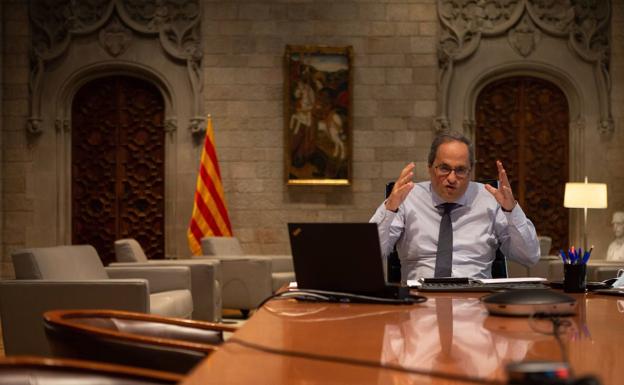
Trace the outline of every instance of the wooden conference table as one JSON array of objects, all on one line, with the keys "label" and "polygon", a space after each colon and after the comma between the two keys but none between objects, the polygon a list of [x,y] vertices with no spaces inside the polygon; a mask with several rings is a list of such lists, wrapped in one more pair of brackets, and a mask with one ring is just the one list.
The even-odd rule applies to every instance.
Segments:
[{"label": "wooden conference table", "polygon": [[[562,361],[562,351],[556,339],[550,334],[553,330],[551,321],[541,319],[490,316],[478,299],[485,293],[426,293],[428,302],[412,305],[338,304],[299,302],[293,299],[270,301],[261,309],[215,353],[198,365],[182,383],[184,385],[235,384],[436,384],[503,383],[507,382],[506,365],[511,362],[530,360]],[[560,332],[575,376],[594,374],[606,385],[621,383],[621,369],[624,365],[624,297],[579,293],[577,315],[561,318],[567,321]]]}]

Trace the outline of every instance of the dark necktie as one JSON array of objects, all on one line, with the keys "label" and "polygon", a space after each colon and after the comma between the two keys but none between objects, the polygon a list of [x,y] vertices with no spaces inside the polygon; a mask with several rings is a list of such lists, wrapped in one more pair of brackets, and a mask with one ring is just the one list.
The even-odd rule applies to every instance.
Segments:
[{"label": "dark necktie", "polygon": [[442,215],[439,232],[437,253],[436,254],[435,277],[450,277],[452,272],[452,262],[453,240],[452,226],[450,214],[453,209],[457,206],[455,203],[445,203],[437,206],[443,208],[444,211]]},{"label": "dark necktie", "polygon": [[451,357],[453,341],[453,304],[451,298],[442,298],[440,297],[435,299],[437,322],[438,326],[439,340],[441,349],[439,358],[448,361]]}]

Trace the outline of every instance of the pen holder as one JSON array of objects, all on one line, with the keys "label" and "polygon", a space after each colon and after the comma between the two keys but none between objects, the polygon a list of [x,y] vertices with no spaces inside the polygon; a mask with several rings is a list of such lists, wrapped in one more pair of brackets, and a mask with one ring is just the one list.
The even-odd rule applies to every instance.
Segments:
[{"label": "pen holder", "polygon": [[586,264],[564,264],[564,275],[563,286],[564,292],[577,293],[585,292],[586,288]]}]

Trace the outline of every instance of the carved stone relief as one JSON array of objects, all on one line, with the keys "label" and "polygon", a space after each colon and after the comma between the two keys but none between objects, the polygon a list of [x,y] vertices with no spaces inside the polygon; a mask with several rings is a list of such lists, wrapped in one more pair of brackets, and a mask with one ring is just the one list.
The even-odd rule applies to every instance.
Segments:
[{"label": "carved stone relief", "polygon": [[104,28],[99,31],[99,40],[101,44],[111,56],[116,57],[118,56],[127,50],[132,40],[132,33],[128,28],[124,27],[117,17],[114,17],[110,23]]},{"label": "carved stone relief", "polygon": [[111,57],[115,58],[124,53],[132,43],[134,33],[157,38],[170,60],[175,60],[186,67],[193,95],[190,128],[192,132],[202,131],[202,126],[194,123],[201,118],[201,101],[202,79],[201,64],[202,56],[199,27],[201,14],[198,0],[97,0],[86,2],[77,2],[70,0],[42,0],[31,2],[30,11],[32,30],[32,43],[30,80],[31,102],[27,131],[31,134],[41,133],[42,114],[41,95],[46,66],[69,50],[73,37],[95,35],[98,39],[99,43]]},{"label": "carved stone relief", "polygon": [[609,64],[610,47],[609,34],[609,23],[611,10],[610,1],[531,0],[438,0],[439,19],[442,27],[438,48],[440,75],[440,114],[436,119],[436,128],[440,129],[449,125],[448,101],[450,84],[457,63],[467,60],[478,50],[483,39],[498,37],[506,34],[508,43],[518,55],[518,59],[530,58],[540,43],[543,34],[564,40],[580,59],[592,64],[599,101],[600,116],[597,126],[600,133],[612,133],[614,129],[609,97],[610,87]]},{"label": "carved stone relief", "polygon": [[541,37],[541,32],[535,26],[528,16],[526,14],[517,26],[511,29],[508,34],[509,43],[515,51],[523,57],[527,57],[533,52]]}]

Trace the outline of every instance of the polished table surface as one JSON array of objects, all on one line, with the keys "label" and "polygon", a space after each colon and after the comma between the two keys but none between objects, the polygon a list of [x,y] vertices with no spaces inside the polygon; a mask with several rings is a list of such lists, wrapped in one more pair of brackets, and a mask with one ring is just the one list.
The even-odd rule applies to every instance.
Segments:
[{"label": "polished table surface", "polygon": [[[215,384],[437,384],[502,383],[507,382],[506,365],[511,362],[531,360],[563,361],[562,350],[554,336],[552,322],[545,319],[490,316],[479,299],[485,293],[425,293],[429,301],[413,305],[383,305],[298,302],[293,299],[272,300],[259,310],[217,351],[197,366],[182,384],[186,385]],[[594,374],[606,385],[622,383],[621,369],[624,365],[624,297],[579,293],[576,316],[559,318],[563,321],[560,334],[575,376]]]}]

